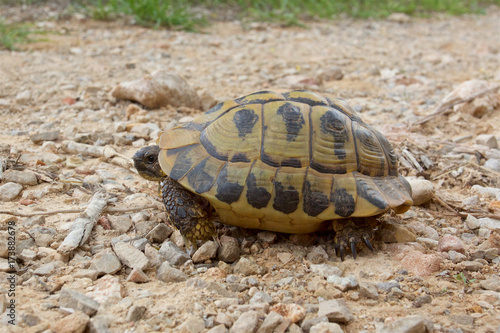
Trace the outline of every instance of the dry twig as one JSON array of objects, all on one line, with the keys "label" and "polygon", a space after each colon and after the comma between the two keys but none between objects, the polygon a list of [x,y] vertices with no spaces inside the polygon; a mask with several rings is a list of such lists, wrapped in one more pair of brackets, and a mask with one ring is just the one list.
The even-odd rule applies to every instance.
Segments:
[{"label": "dry twig", "polygon": [[[0,214],[4,214],[9,215],[23,217],[30,217],[42,215],[49,216],[47,215],[63,214],[76,213],[80,213],[84,211],[84,208],[79,208],[75,209],[58,210],[45,212],[36,212],[28,213],[18,212],[7,210],[0,210]],[[107,213],[113,214],[114,213],[123,213],[140,211],[153,208],[159,207],[155,205],[150,205],[148,206],[135,207],[127,208],[105,207],[104,210]]]}]

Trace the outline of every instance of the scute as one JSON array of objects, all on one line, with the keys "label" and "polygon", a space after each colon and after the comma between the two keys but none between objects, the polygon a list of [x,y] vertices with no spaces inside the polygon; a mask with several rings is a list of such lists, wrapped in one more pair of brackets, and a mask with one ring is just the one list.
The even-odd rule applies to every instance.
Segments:
[{"label": "scute", "polygon": [[390,144],[382,134],[365,124],[352,108],[343,100],[306,91],[298,90],[281,94],[269,91],[262,91],[218,104],[191,122],[162,133],[158,140],[162,150],[158,158],[163,171],[187,189],[206,198],[217,211],[222,222],[239,226],[285,232],[312,232],[324,226],[324,222],[335,219],[370,216],[381,214],[391,208],[398,212],[404,212],[412,205],[411,190],[408,183],[397,171],[397,158]]}]

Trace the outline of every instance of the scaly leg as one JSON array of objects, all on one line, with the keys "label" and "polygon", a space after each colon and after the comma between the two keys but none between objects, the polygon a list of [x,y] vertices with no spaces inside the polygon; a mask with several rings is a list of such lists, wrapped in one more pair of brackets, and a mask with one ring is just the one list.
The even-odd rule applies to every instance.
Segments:
[{"label": "scaly leg", "polygon": [[354,259],[356,259],[356,245],[363,242],[369,249],[373,251],[373,248],[370,241],[373,237],[373,228],[376,223],[376,218],[354,218],[352,219],[334,220],[332,222],[335,233],[334,243],[336,254],[340,255],[342,262],[345,257],[345,248],[350,249]]},{"label": "scaly leg", "polygon": [[179,230],[185,241],[187,249],[192,246],[196,250],[198,240],[206,241],[212,238],[216,235],[215,227],[211,219],[211,215],[208,211],[210,207],[205,199],[187,190],[174,180],[166,176],[161,183],[163,201],[172,224]]}]

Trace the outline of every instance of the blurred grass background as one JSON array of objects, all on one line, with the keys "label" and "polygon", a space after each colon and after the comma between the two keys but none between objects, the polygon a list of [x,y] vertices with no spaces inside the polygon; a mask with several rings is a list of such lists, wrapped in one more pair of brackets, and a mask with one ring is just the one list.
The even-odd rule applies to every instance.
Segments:
[{"label": "blurred grass background", "polygon": [[[151,27],[162,27],[192,31],[198,30],[212,21],[231,18],[249,21],[265,21],[276,22],[285,26],[298,25],[306,25],[308,21],[320,19],[335,19],[344,16],[363,19],[369,18],[380,19],[388,16],[392,13],[403,13],[413,16],[429,16],[435,13],[444,13],[452,15],[475,14],[482,14],[488,6],[493,5],[500,6],[500,0],[334,0],[176,0],[78,0],[74,1],[66,0],[0,0],[0,6],[40,6],[51,3],[55,3],[63,10],[69,13],[79,12],[94,19],[110,21],[125,18],[131,18],[135,24]],[[8,23],[0,15],[0,48],[13,49],[17,43],[26,42],[33,31],[26,23],[20,24]]]}]

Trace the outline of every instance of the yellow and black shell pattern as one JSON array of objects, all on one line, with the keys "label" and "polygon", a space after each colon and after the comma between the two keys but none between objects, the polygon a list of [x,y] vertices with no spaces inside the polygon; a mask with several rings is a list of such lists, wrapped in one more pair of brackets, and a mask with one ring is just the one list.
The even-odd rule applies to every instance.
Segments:
[{"label": "yellow and black shell pattern", "polygon": [[162,133],[157,141],[160,147],[159,161],[164,172],[189,190],[206,198],[216,210],[222,222],[242,227],[292,233],[305,233],[317,231],[325,221],[355,217],[364,217],[382,214],[391,208],[398,213],[406,212],[412,204],[411,189],[408,183],[397,171],[397,160],[391,145],[381,133],[366,125],[344,100],[301,90],[281,94],[269,91],[263,91],[218,104],[189,123]]}]

